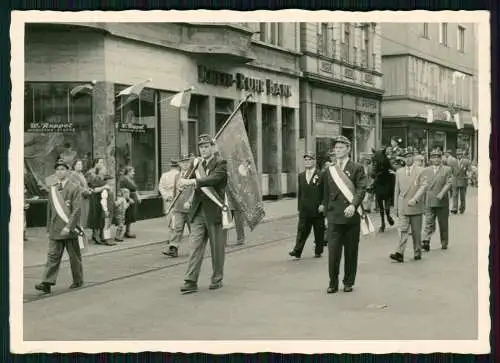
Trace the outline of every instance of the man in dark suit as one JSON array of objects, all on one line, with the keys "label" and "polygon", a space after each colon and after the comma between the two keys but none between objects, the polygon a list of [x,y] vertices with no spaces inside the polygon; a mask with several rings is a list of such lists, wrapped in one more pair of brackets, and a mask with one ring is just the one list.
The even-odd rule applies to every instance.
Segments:
[{"label": "man in dark suit", "polygon": [[204,134],[199,137],[198,145],[201,157],[194,160],[191,166],[193,172],[190,179],[180,178],[178,187],[195,186],[195,191],[188,215],[191,227],[191,240],[194,247],[189,260],[188,267],[185,277],[185,284],[181,288],[181,293],[197,292],[197,283],[208,239],[210,244],[213,273],[211,279],[210,290],[218,289],[222,287],[224,261],[225,257],[225,249],[227,234],[223,227],[223,213],[228,213],[226,193],[227,177],[227,162],[215,154],[214,142],[208,135]]},{"label": "man in dark suit", "polygon": [[329,273],[330,281],[327,293],[336,293],[338,289],[338,276],[343,247],[345,249],[344,276],[343,283],[345,292],[351,292],[354,285],[357,271],[358,251],[361,218],[358,211],[364,199],[366,188],[366,177],[363,166],[350,160],[348,156],[351,150],[351,142],[345,136],[340,136],[335,139],[334,146],[334,151],[336,158],[336,164],[325,171],[323,183],[323,200],[320,210],[326,213],[328,224],[328,233]]},{"label": "man in dark suit", "polygon": [[[464,213],[466,206],[466,197],[468,182],[468,172],[470,169],[471,163],[469,159],[465,157],[464,152],[461,150],[457,152],[457,162],[455,178],[456,182],[456,192],[453,197],[453,204],[455,212],[458,208],[460,214]],[[458,204],[460,200],[460,205]]]},{"label": "man in dark suit", "polygon": [[312,227],[314,231],[315,245],[315,257],[321,257],[324,247],[324,215],[319,211],[319,207],[322,201],[322,186],[320,174],[315,165],[315,155],[311,152],[304,153],[304,161],[305,171],[298,174],[298,205],[299,219],[297,231],[296,242],[294,249],[289,254],[290,256],[300,258],[306,241],[310,234]]},{"label": "man in dark suit", "polygon": [[430,239],[436,228],[436,217],[439,224],[440,236],[442,249],[447,249],[448,243],[449,198],[448,197],[453,181],[452,172],[450,167],[442,164],[442,156],[440,151],[436,150],[430,153],[430,161],[431,165],[424,170],[423,174],[428,181],[425,199],[424,216],[424,223],[422,244],[422,248],[425,252],[430,250]]},{"label": "man in dark suit", "polygon": [[56,162],[55,167],[55,184],[50,186],[49,197],[48,220],[49,247],[46,265],[43,275],[43,281],[39,284],[35,285],[35,289],[49,294],[51,290],[51,286],[55,285],[59,270],[61,261],[65,247],[68,252],[72,274],[73,282],[70,288],[80,288],[83,284],[83,278],[82,257],[78,239],[77,229],[80,218],[82,198],[79,186],[68,180],[68,174],[69,166],[61,159]]}]

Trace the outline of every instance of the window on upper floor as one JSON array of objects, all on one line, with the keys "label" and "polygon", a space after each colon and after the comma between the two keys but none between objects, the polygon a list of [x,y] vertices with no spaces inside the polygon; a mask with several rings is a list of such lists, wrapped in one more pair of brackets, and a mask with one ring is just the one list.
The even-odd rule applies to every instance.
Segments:
[{"label": "window on upper floor", "polygon": [[447,27],[447,23],[440,23],[439,26],[439,43],[445,46],[449,45],[448,44],[447,39],[448,28]]},{"label": "window on upper floor", "polygon": [[430,39],[429,34],[429,23],[423,23],[422,37],[428,39]]},{"label": "window on upper floor", "polygon": [[369,65],[369,58],[370,50],[369,52],[370,35],[368,26],[366,26],[362,29],[361,38],[362,36],[361,43],[361,66],[367,68]]},{"label": "window on upper floor", "polygon": [[457,50],[461,52],[464,52],[465,48],[465,28],[461,26],[458,26],[457,35]]},{"label": "window on upper floor", "polygon": [[342,37],[341,42],[342,40],[341,49],[341,60],[348,62],[349,62],[349,58],[350,34],[350,23],[343,23],[342,26]]},{"label": "window on upper floor", "polygon": [[321,23],[319,24],[318,33],[318,53],[327,56],[329,55],[328,49],[329,45],[328,28],[328,23]]},{"label": "window on upper floor", "polygon": [[283,46],[284,42],[284,34],[283,23],[260,23],[260,41],[264,42],[279,46]]}]

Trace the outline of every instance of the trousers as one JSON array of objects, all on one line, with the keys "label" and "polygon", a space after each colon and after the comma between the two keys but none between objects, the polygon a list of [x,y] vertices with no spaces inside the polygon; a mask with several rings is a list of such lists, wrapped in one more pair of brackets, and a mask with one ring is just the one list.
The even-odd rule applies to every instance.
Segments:
[{"label": "trousers", "polygon": [[50,239],[46,265],[43,275],[43,282],[47,283],[51,285],[55,285],[59,271],[64,249],[68,252],[71,269],[74,284],[83,282],[83,271],[81,251],[77,239],[71,239],[56,240]]},{"label": "trousers", "polygon": [[222,224],[211,224],[207,223],[205,215],[201,207],[199,208],[191,223],[191,232],[190,237],[193,249],[189,259],[187,270],[184,281],[189,282],[197,283],[205,252],[207,243],[209,241],[211,253],[212,267],[213,272],[211,279],[212,283],[217,283],[223,281],[223,273],[225,257],[225,251],[227,236],[227,231],[222,228]]},{"label": "trousers", "polygon": [[449,211],[449,206],[443,207],[426,207],[424,214],[424,224],[422,240],[425,241],[430,241],[432,235],[436,229],[436,218],[439,225],[440,236],[441,242],[448,242],[448,233]]},{"label": "trousers", "polygon": [[297,229],[296,243],[294,249],[294,250],[299,256],[301,255],[308,237],[309,237],[312,228],[313,229],[315,241],[315,254],[323,254],[324,244],[325,227],[324,218],[323,214],[318,216],[299,216],[299,219]]},{"label": "trousers", "polygon": [[[454,191],[453,193],[452,200],[452,205],[451,209],[452,211],[456,211],[458,210],[463,213],[465,210],[466,204],[466,200],[467,186],[459,187],[457,186]],[[459,204],[460,201],[460,206]]]},{"label": "trousers", "polygon": [[360,223],[348,224],[338,224],[328,223],[328,262],[330,283],[330,287],[338,287],[338,278],[343,248],[345,250],[344,257],[344,275],[343,282],[344,286],[354,286],[357,271],[358,259],[358,252],[360,233]]},{"label": "trousers", "polygon": [[190,233],[191,231],[191,227],[188,221],[188,214],[186,213],[174,211],[172,215],[171,221],[170,241],[169,245],[178,248],[183,236],[185,226],[187,223]]},{"label": "trousers", "polygon": [[422,217],[421,213],[416,215],[399,215],[399,224],[400,236],[398,248],[398,252],[402,255],[404,255],[409,234],[413,235],[412,236],[414,252],[415,255],[421,255],[422,237]]}]

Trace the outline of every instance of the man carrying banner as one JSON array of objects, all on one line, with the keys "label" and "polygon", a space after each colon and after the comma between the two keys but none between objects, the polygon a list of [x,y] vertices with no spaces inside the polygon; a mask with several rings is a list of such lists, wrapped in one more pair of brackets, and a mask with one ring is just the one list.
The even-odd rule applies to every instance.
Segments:
[{"label": "man carrying banner", "polygon": [[211,290],[222,288],[224,261],[225,257],[226,231],[223,227],[223,223],[230,212],[228,208],[225,193],[227,181],[227,161],[214,155],[214,142],[208,135],[204,134],[199,136],[198,146],[201,157],[194,160],[190,168],[194,170],[189,179],[179,178],[179,187],[184,188],[188,186],[196,187],[189,213],[189,219],[191,226],[191,240],[194,247],[189,260],[188,267],[185,277],[185,284],[181,288],[181,292],[186,293],[196,292],[198,279],[208,239],[210,246],[213,272],[210,286]]},{"label": "man carrying banner", "polygon": [[366,191],[366,177],[363,166],[350,160],[348,156],[351,150],[351,142],[344,136],[338,136],[334,142],[334,151],[337,163],[325,170],[324,181],[323,201],[320,210],[326,213],[328,224],[328,259],[330,281],[327,293],[334,293],[338,292],[338,276],[343,247],[345,250],[344,275],[343,283],[345,292],[352,292],[357,272],[358,249],[360,234],[360,227],[364,234],[374,230],[373,225],[361,207]]},{"label": "man carrying banner", "polygon": [[35,285],[35,289],[49,294],[51,290],[51,286],[55,285],[65,247],[68,253],[73,278],[73,282],[70,288],[80,288],[83,284],[83,274],[81,250],[84,246],[79,244],[79,235],[83,233],[78,223],[80,218],[82,197],[80,187],[68,180],[68,174],[69,166],[62,160],[58,160],[55,165],[55,171],[56,183],[50,186],[48,218],[49,247],[46,266],[43,275],[43,281],[39,284]]}]

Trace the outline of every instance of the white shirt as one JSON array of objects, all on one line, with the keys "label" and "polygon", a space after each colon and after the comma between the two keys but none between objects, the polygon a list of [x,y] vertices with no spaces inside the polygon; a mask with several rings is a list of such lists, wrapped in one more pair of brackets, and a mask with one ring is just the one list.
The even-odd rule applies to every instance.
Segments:
[{"label": "white shirt", "polygon": [[337,163],[342,171],[346,168],[345,167],[347,164],[349,160],[349,158],[347,157],[344,159],[337,159]]},{"label": "white shirt", "polygon": [[433,167],[434,174],[438,174],[437,173],[439,169],[439,166],[435,165]]},{"label": "white shirt", "polygon": [[413,165],[409,166],[410,167],[406,166],[405,169],[406,169],[405,172],[407,176],[411,175],[413,169]]},{"label": "white shirt", "polygon": [[309,184],[311,180],[314,173],[314,169],[306,169],[306,180],[308,184]]}]

